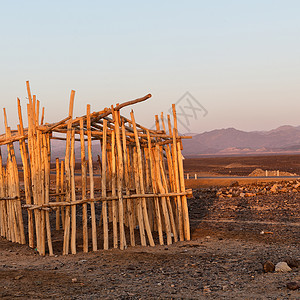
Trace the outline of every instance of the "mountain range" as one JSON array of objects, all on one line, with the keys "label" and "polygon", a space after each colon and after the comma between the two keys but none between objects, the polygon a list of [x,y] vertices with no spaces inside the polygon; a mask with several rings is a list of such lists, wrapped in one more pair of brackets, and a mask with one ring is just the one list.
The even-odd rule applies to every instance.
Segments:
[{"label": "mountain range", "polygon": [[199,134],[194,134],[192,139],[183,139],[183,154],[186,156],[220,155],[265,154],[296,153],[300,152],[300,126],[295,126],[285,125],[269,131],[255,131],[247,132],[235,129],[236,128],[219,129]]},{"label": "mountain range", "polygon": [[[295,126],[285,125],[269,131],[251,131],[249,132],[238,130],[234,128],[218,129],[198,134],[187,134],[192,135],[192,139],[183,139],[183,150],[182,152],[185,157],[212,156],[250,155],[277,154],[300,154],[300,126]],[[56,157],[64,158],[65,152],[65,142],[54,140],[52,142],[52,160],[54,161]],[[97,155],[101,153],[99,142],[93,142],[93,158],[97,160]],[[75,146],[76,160],[80,160],[80,144],[76,143]],[[15,150],[16,152],[17,161],[20,162],[21,160],[19,148],[16,142]],[[1,146],[4,163],[6,159],[6,146]]]}]

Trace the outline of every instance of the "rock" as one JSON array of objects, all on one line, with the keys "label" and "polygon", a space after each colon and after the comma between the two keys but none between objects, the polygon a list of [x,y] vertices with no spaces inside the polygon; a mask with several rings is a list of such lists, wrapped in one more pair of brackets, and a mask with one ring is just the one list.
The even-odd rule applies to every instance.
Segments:
[{"label": "rock", "polygon": [[295,290],[300,289],[300,282],[290,282],[288,283],[287,284],[287,288],[290,290]]},{"label": "rock", "polygon": [[235,187],[239,186],[239,182],[237,181],[235,181],[231,183],[230,186],[231,187]]},{"label": "rock", "polygon": [[300,266],[300,260],[289,258],[291,259],[287,259],[286,261],[289,267],[292,268],[299,268]]},{"label": "rock", "polygon": [[272,262],[268,261],[263,265],[263,269],[265,273],[272,272],[276,271],[275,270],[275,266]]},{"label": "rock", "polygon": [[245,197],[250,197],[257,196],[255,195],[257,194],[253,193],[247,192],[249,193],[245,193]]},{"label": "rock", "polygon": [[300,183],[296,183],[298,184],[294,185],[294,187],[296,190],[299,186],[300,188]]},{"label": "rock", "polygon": [[203,292],[206,293],[210,293],[211,291],[211,290],[209,286],[204,286],[203,288]]},{"label": "rock", "polygon": [[240,195],[239,196],[243,198],[244,196],[245,198],[245,193],[240,193]]},{"label": "rock", "polygon": [[288,265],[286,262],[280,262],[276,264],[275,268],[275,272],[290,272],[292,270]]},{"label": "rock", "polygon": [[78,281],[77,278],[73,278],[72,281],[74,283],[76,283]]},{"label": "rock", "polygon": [[21,275],[18,275],[20,276],[17,276],[13,279],[17,280],[21,279],[25,276]]},{"label": "rock", "polygon": [[271,187],[270,192],[271,192],[275,193],[277,190],[278,185],[276,184],[275,184]]}]

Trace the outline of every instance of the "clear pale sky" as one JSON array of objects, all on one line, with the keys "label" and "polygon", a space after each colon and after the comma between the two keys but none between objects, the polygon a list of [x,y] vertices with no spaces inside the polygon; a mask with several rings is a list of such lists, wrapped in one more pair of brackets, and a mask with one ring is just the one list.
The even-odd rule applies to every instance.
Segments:
[{"label": "clear pale sky", "polygon": [[[253,0],[169,1],[24,1],[1,1],[0,18],[0,77],[1,81],[0,96],[1,107],[7,107],[9,123],[14,129],[17,123],[16,97],[20,97],[25,111],[26,95],[26,80],[30,81],[32,90],[46,109],[46,121],[51,123],[67,117],[70,91],[75,89],[75,117],[84,114],[88,102],[94,112],[112,104],[137,98],[150,93],[154,96],[145,103],[134,106],[137,120],[146,126],[152,127],[154,114],[167,111],[187,90],[209,113],[191,122],[189,131],[200,132],[221,128],[233,127],[244,130],[268,130],[285,124],[300,125],[300,1]],[[3,121],[0,128],[3,134]]]}]

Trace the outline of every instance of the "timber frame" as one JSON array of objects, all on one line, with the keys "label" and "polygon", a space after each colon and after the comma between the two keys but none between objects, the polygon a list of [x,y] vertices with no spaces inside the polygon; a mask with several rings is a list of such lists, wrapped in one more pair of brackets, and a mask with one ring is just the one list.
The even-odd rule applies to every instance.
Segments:
[{"label": "timber frame", "polygon": [[[28,245],[37,250],[40,255],[54,255],[53,238],[54,232],[61,232],[61,254],[76,254],[79,247],[84,252],[113,248],[125,249],[129,245],[134,246],[138,244],[145,246],[158,244],[162,245],[190,239],[190,230],[187,199],[193,193],[185,188],[182,154],[182,137],[178,135],[175,105],[173,105],[173,126],[171,122],[171,116],[167,115],[166,123],[163,114],[155,116],[156,130],[148,129],[137,123],[132,110],[129,119],[121,115],[120,110],[124,107],[145,101],[151,97],[150,93],[144,97],[113,106],[97,112],[91,112],[91,106],[87,105],[86,115],[77,118],[73,117],[75,91],[71,91],[68,117],[53,124],[44,124],[45,109],[40,116],[40,102],[31,92],[28,80],[27,83],[28,102],[27,107],[27,118],[28,128],[24,127],[20,100],[17,98],[19,122],[16,130],[11,130],[8,124],[5,108],[4,113],[5,133],[0,136],[0,146],[7,145],[7,162],[3,161],[0,149],[0,235],[10,241]],[[51,157],[51,141],[56,139],[65,140],[65,157],[62,159]],[[16,145],[20,147],[24,184],[21,184],[15,152]],[[75,142],[80,144],[80,176],[75,171]],[[98,155],[98,163],[95,163],[93,147],[96,142],[100,144],[101,150]],[[98,173],[96,179],[95,166]],[[51,164],[54,158],[56,164]]]}]

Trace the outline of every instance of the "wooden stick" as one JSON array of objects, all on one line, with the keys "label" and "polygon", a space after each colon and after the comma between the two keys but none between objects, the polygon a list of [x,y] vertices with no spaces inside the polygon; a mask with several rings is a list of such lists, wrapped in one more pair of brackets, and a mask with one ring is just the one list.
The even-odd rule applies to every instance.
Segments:
[{"label": "wooden stick", "polygon": [[[116,197],[116,160],[115,141],[115,131],[113,131],[112,134],[111,148],[112,166],[112,197]],[[114,199],[112,202],[112,207],[113,227],[113,247],[116,248],[118,247],[118,237],[117,218],[117,203]]]},{"label": "wooden stick", "polygon": [[[64,197],[66,194],[66,192],[64,192],[64,183],[65,181],[64,174],[65,168],[63,159],[60,164],[60,188],[61,194],[60,201],[63,202],[65,201]],[[62,227],[64,230],[65,226],[65,212],[64,208],[61,208],[61,215]]]},{"label": "wooden stick", "polygon": [[[129,172],[129,168],[130,168],[127,151],[126,139],[126,135],[124,123],[123,121],[122,126],[122,136],[123,148],[124,166],[124,170],[125,174],[124,175],[125,183],[126,195],[129,196],[130,194],[130,189]],[[132,204],[132,202],[129,198],[127,201],[128,214],[129,224],[130,234],[130,238],[131,246],[135,246],[134,222],[134,215]]]},{"label": "wooden stick", "polygon": [[[180,192],[180,185],[179,176],[178,171],[179,173],[178,162],[178,158],[176,138],[176,132],[174,127],[173,132],[173,137],[172,154],[174,171],[175,179],[176,193]],[[184,239],[183,223],[182,210],[182,206],[181,199],[178,195],[177,197],[177,203],[178,217],[179,235],[180,241],[183,241]]]},{"label": "wooden stick", "polygon": [[[44,156],[45,172],[45,204],[49,203],[49,199],[50,181],[50,159],[49,155],[50,151],[50,145],[48,145],[49,138],[48,134],[44,134],[43,137]],[[51,231],[50,220],[49,211],[45,211],[46,217],[46,225],[47,239],[49,254],[51,256],[53,256],[53,251],[51,235]]]},{"label": "wooden stick", "polygon": [[[135,124],[135,120],[134,115],[132,110],[131,112],[131,117],[134,131],[138,158],[138,169],[140,184],[141,193],[144,194],[145,192],[144,186],[144,182],[142,170],[142,163],[141,150],[138,136],[137,129]],[[151,247],[155,245],[152,235],[148,217],[147,210],[146,202],[145,198],[142,198],[142,206],[143,214],[145,225],[145,227],[149,241]]]},{"label": "wooden stick", "polygon": [[[59,181],[60,177],[60,165],[59,158],[56,158],[56,194],[57,194],[56,198],[56,202],[59,202],[59,195],[58,195],[60,191],[59,187],[60,183]],[[56,213],[56,230],[59,230],[60,228],[60,208],[57,208]]]},{"label": "wooden stick", "polygon": [[[81,163],[82,177],[81,175],[82,181],[82,199],[86,199],[87,179],[86,169],[85,148],[84,134],[83,125],[83,119],[80,119],[80,131],[81,151]],[[82,217],[83,229],[83,252],[87,253],[88,251],[88,226],[87,207],[87,203],[84,203],[82,209],[82,213],[83,213]]]},{"label": "wooden stick", "polygon": [[[137,213],[138,225],[140,233],[141,243],[142,246],[146,246],[147,245],[146,243],[145,230],[143,217],[142,204],[142,200],[141,198],[137,200],[136,209]],[[136,188],[136,192],[137,194],[141,194],[140,183],[139,185],[138,165],[137,153],[136,146],[133,151],[133,169],[135,184]]]},{"label": "wooden stick", "polygon": [[[182,196],[181,201],[182,199],[183,221],[185,238],[186,240],[190,240],[190,226],[189,222],[188,209],[186,196]],[[177,152],[179,172],[180,180],[180,191],[183,192],[185,191],[184,174],[182,157],[181,150],[182,147],[181,142],[177,142]],[[174,103],[172,106],[174,121],[174,134],[178,137],[177,121],[175,105]]]},{"label": "wooden stick", "polygon": [[[91,130],[91,122],[90,109],[90,105],[87,105],[87,125],[88,145],[88,155],[89,169],[90,189],[90,197],[94,199],[94,183],[93,172],[92,151]],[[93,251],[97,251],[97,235],[96,222],[95,209],[95,205],[94,203],[90,203],[91,207],[91,212],[92,232],[92,237]]]},{"label": "wooden stick", "polygon": [[[164,216],[164,220],[166,229],[167,239],[167,245],[172,244],[171,229],[170,222],[170,218],[169,213],[167,208],[166,199],[165,197],[162,197],[162,202],[161,200],[162,207],[162,211]],[[160,190],[161,193],[165,193],[166,192],[164,188],[163,187],[161,180],[160,161],[160,154],[159,147],[160,146],[156,145],[156,149],[154,151],[155,162],[156,168],[156,181]]]},{"label": "wooden stick", "polygon": [[[76,202],[75,183],[74,167],[75,165],[75,145],[74,147],[75,139],[75,133],[74,129],[72,129],[71,140],[71,156],[70,160],[71,170],[71,202]],[[72,205],[72,213],[71,220],[72,218],[71,227],[71,252],[72,254],[76,254],[76,205]]]},{"label": "wooden stick", "polygon": [[[154,160],[151,148],[151,140],[149,132],[147,130],[148,140],[148,146],[150,165],[150,171],[151,175],[153,192],[157,194],[156,180],[155,167]],[[164,243],[163,237],[162,226],[161,216],[159,204],[158,197],[154,197],[154,203],[156,219],[158,232],[159,234],[159,239],[160,245],[163,245]]]},{"label": "wooden stick", "polygon": [[[101,185],[102,189],[102,197],[106,197],[106,175],[107,155],[107,122],[105,119],[103,122],[103,130],[102,151],[102,181]],[[108,233],[107,211],[107,202],[103,200],[102,206],[103,226],[104,251],[105,250],[107,250],[109,246]]]},{"label": "wooden stick", "polygon": [[[20,140],[20,148],[23,165],[24,183],[25,190],[26,204],[32,204],[31,197],[32,197],[31,186],[31,175],[29,162],[28,157],[28,150],[26,144],[24,140]],[[27,211],[28,217],[28,231],[29,247],[33,248],[34,246],[34,229],[33,216],[32,211]],[[18,113],[20,126],[20,130],[19,130],[21,135],[24,135],[24,130],[22,114],[20,100],[21,99],[17,98],[18,106]]]},{"label": "wooden stick", "polygon": [[112,109],[115,122],[116,139],[117,153],[117,160],[118,164],[117,171],[118,169],[117,176],[117,186],[118,194],[119,220],[120,242],[120,249],[123,250],[126,245],[126,242],[124,228],[124,214],[123,199],[122,188],[124,167],[123,162],[123,154],[120,133],[119,114],[113,109],[112,105]]},{"label": "wooden stick", "polygon": [[[70,171],[71,173],[70,166],[70,151],[71,131],[72,123],[73,109],[74,103],[75,91],[72,90],[71,92],[69,110],[69,117],[71,117],[68,123],[67,141],[66,146],[65,164],[66,180],[65,179],[66,185],[66,201],[69,202],[71,198],[71,193],[70,182],[71,178]],[[70,231],[70,207],[67,206],[65,212],[64,236],[63,251],[63,255],[67,255],[69,253]]]}]

